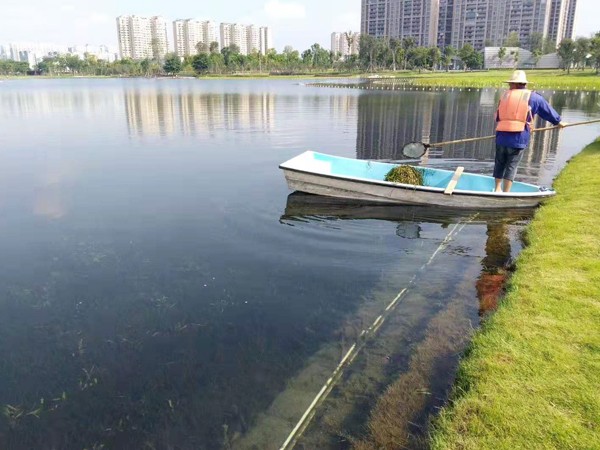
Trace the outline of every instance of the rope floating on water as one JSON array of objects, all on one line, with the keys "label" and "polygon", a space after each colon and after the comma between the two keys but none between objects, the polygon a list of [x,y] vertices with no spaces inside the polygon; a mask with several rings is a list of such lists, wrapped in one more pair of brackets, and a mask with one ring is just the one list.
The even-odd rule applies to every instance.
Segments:
[{"label": "rope floating on water", "polygon": [[424,271],[434,260],[437,255],[446,248],[453,238],[463,230],[465,226],[473,221],[479,214],[475,214],[465,222],[460,222],[453,227],[429,259],[408,282],[408,286],[401,290],[395,298],[390,302],[381,315],[379,315],[368,329],[362,331],[357,341],[353,344],[332,373],[291,432],[283,444],[281,445],[280,450],[288,450],[292,449],[309,425],[315,413],[317,408],[327,397],[347,367],[353,362],[360,352],[365,346],[369,338],[374,336],[394,309],[416,280],[420,272]]}]

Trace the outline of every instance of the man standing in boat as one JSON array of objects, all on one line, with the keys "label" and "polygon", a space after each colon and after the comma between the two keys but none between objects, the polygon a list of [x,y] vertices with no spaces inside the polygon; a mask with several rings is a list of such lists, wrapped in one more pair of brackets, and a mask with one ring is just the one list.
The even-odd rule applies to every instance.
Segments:
[{"label": "man standing in boat", "polygon": [[496,115],[496,149],[494,173],[495,183],[495,192],[510,192],[518,166],[525,150],[530,143],[531,131],[534,117],[538,115],[543,119],[562,128],[566,125],[560,116],[540,94],[527,89],[528,81],[524,71],[516,70],[508,82],[510,89],[503,94]]}]

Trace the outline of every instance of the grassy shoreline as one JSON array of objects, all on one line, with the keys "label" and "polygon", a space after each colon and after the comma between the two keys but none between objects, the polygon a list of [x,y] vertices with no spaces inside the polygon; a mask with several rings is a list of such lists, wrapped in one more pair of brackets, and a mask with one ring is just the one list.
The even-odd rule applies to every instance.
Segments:
[{"label": "grassy shoreline", "polygon": [[[415,85],[426,86],[483,88],[506,86],[504,81],[509,78],[512,72],[511,70],[492,70],[494,71],[458,72],[437,72],[421,73],[405,71],[370,73],[359,73],[319,72],[288,75],[273,75],[266,73],[245,73],[222,75],[207,75],[199,77],[195,77],[191,74],[180,74],[176,79],[194,78],[201,80],[222,79],[226,80],[251,79],[313,79],[317,80],[328,79],[362,79],[370,77],[380,77],[380,81],[405,81]],[[584,90],[600,90],[600,76],[596,75],[595,71],[572,71],[570,75],[561,70],[528,70],[527,72],[531,85],[535,89]],[[0,79],[40,79],[93,78],[130,78],[115,76],[79,76],[62,75],[58,76],[0,76]],[[167,79],[172,77],[160,77]]]},{"label": "grassy shoreline", "polygon": [[[417,74],[409,77],[416,84],[424,86],[467,87],[475,88],[502,87],[506,86],[505,80],[510,78],[512,71],[500,71],[447,73],[442,76],[438,74]],[[600,76],[596,75],[595,71],[573,71],[569,74],[560,70],[526,70],[527,76],[533,89],[585,90],[600,90]]]},{"label": "grassy shoreline", "polygon": [[600,140],[589,146],[566,167],[555,184],[559,196],[550,200],[537,214],[528,231],[529,246],[521,254],[506,297],[498,311],[475,336],[460,367],[452,401],[436,420],[431,437],[431,449],[526,449],[530,448],[575,449],[600,448],[600,390],[598,384],[600,369],[600,229],[597,225],[597,212],[600,208]]}]

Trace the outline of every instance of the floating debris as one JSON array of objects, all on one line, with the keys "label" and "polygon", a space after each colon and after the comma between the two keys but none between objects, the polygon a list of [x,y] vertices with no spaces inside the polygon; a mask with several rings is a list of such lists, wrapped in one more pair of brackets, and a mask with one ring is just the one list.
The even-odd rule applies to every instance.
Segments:
[{"label": "floating debris", "polygon": [[424,172],[421,170],[412,166],[406,165],[400,165],[395,167],[388,172],[385,177],[385,181],[398,183],[415,185],[422,186],[424,183]]}]

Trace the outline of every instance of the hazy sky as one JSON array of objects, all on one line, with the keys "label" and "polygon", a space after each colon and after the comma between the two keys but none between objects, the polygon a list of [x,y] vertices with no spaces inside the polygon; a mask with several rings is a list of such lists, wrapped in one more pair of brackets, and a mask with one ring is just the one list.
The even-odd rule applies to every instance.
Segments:
[{"label": "hazy sky", "polygon": [[[0,11],[0,42],[46,42],[60,44],[103,44],[116,46],[116,28],[115,19],[118,15],[133,14],[145,16],[162,15],[169,21],[181,18],[211,19],[220,22],[235,22],[272,27],[275,46],[280,52],[286,44],[302,51],[317,42],[329,49],[331,31],[359,30],[361,0],[216,0],[203,2],[187,0],[59,0],[2,0]],[[588,36],[592,32],[600,31],[600,23],[597,19],[600,12],[600,3],[596,0],[579,0],[576,22],[576,35]],[[170,26],[167,32],[173,33]]]}]

